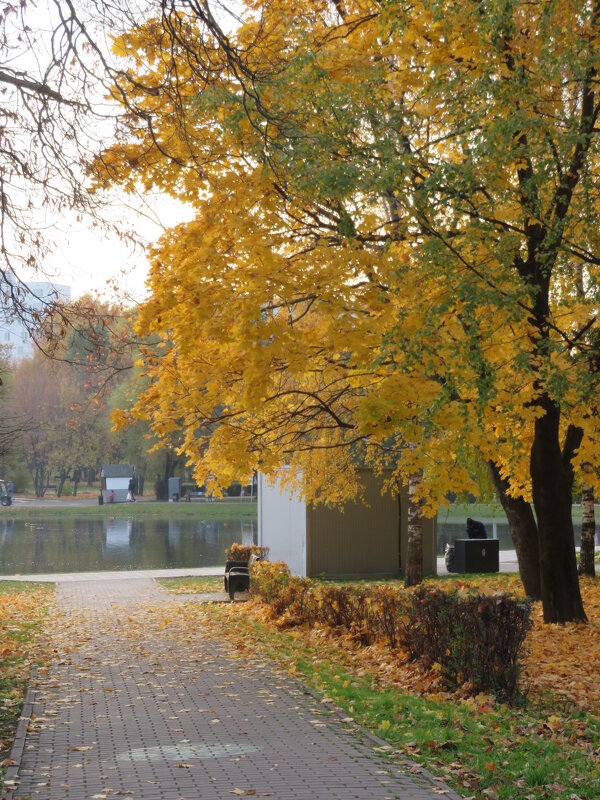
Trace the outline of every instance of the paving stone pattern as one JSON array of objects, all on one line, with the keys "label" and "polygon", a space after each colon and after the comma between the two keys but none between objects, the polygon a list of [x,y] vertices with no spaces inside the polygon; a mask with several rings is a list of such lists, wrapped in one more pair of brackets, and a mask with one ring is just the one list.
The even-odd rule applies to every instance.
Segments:
[{"label": "paving stone pattern", "polygon": [[[150,800],[229,800],[236,795],[306,800],[321,798],[431,800],[440,796],[457,799],[457,795],[424,771],[397,755],[392,759],[380,749],[382,745],[294,680],[260,657],[230,654],[225,641],[193,630],[187,647],[174,637],[168,624],[161,631],[148,628],[134,635],[139,603],[154,605],[186,602],[168,595],[153,580],[131,580],[59,584],[57,591],[68,621],[80,614],[81,641],[70,651],[57,648],[55,663],[34,681],[28,695],[25,716],[18,738],[27,730],[21,754],[15,749],[16,766],[9,768],[3,797],[48,800],[90,800],[94,798],[129,797]],[[122,619],[129,614],[129,628],[123,634]]]}]

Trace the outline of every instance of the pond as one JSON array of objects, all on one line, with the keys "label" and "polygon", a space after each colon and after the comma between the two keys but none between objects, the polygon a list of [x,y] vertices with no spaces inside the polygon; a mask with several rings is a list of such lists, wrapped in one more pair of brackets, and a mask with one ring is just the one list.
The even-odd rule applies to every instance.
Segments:
[{"label": "pond", "polygon": [[[464,522],[457,522],[455,518],[445,522],[443,511],[438,517],[438,555],[443,555],[446,543],[453,544],[457,538],[466,538],[466,517]],[[491,519],[484,517],[478,517],[486,526],[488,537],[499,539],[499,550],[514,550],[514,547],[506,518],[499,518]],[[576,546],[580,546],[581,530],[581,520],[574,519],[575,540]],[[596,533],[596,544],[600,544],[598,531]]]},{"label": "pond", "polygon": [[225,550],[234,542],[252,544],[256,542],[257,528],[255,520],[202,520],[192,519],[164,520],[132,518],[54,518],[6,519],[0,521],[0,575],[171,568],[208,567],[223,565],[225,561]]}]

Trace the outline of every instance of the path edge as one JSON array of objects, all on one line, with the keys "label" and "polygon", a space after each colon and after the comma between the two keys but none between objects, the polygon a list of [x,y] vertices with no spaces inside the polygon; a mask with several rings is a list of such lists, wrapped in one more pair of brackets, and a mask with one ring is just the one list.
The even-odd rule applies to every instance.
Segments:
[{"label": "path edge", "polygon": [[[352,723],[346,723],[353,728],[353,733],[372,743],[374,750],[387,757],[398,759],[394,762],[397,767],[400,760],[409,771],[413,780],[420,776],[433,788],[441,789],[440,795],[450,800],[464,800],[464,798],[448,785],[443,778],[435,776],[428,768],[411,759],[408,754],[386,741],[352,718]],[[309,686],[297,676],[285,673],[300,686],[305,693],[311,696],[322,705],[332,710],[342,723],[350,715],[338,706],[332,698],[328,698]],[[416,767],[418,772],[411,771]]]},{"label": "path edge", "polygon": [[7,769],[3,779],[2,788],[2,800],[12,800],[18,787],[18,776],[24,751],[28,731],[34,712],[37,691],[33,686],[38,674],[38,666],[33,666],[30,671],[23,706],[16,726],[14,738],[9,758],[13,762]]}]

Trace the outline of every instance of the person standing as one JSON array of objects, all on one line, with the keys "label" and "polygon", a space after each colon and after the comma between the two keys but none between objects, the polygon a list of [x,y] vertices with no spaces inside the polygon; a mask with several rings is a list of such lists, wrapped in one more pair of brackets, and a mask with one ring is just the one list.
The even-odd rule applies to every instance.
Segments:
[{"label": "person standing", "polygon": [[134,481],[132,477],[129,482],[128,487],[127,502],[135,502],[134,493]]}]

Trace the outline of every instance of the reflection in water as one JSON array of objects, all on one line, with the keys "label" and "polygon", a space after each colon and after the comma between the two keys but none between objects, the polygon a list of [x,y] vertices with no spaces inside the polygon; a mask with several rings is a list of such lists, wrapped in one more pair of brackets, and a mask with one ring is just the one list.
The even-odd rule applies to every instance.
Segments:
[{"label": "reflection in water", "polygon": [[245,546],[249,546],[255,543],[254,528],[254,523],[251,521],[240,521],[241,533],[241,543]]},{"label": "reflection in water", "polygon": [[179,568],[222,565],[225,560],[225,550],[235,542],[251,544],[256,542],[257,533],[256,522],[235,520],[215,521],[191,520],[171,520],[167,521],[111,518],[97,520],[69,518],[65,519],[37,520],[33,523],[18,519],[3,519],[0,523],[0,575],[125,569]]},{"label": "reflection in water", "polygon": [[106,531],[105,546],[107,549],[114,548],[130,548],[130,539],[132,531],[132,520],[128,519],[112,519],[106,521]]},{"label": "reflection in water", "polygon": [[3,543],[12,539],[14,531],[14,520],[10,519],[11,520],[3,520],[0,526],[0,545],[4,544]]}]

